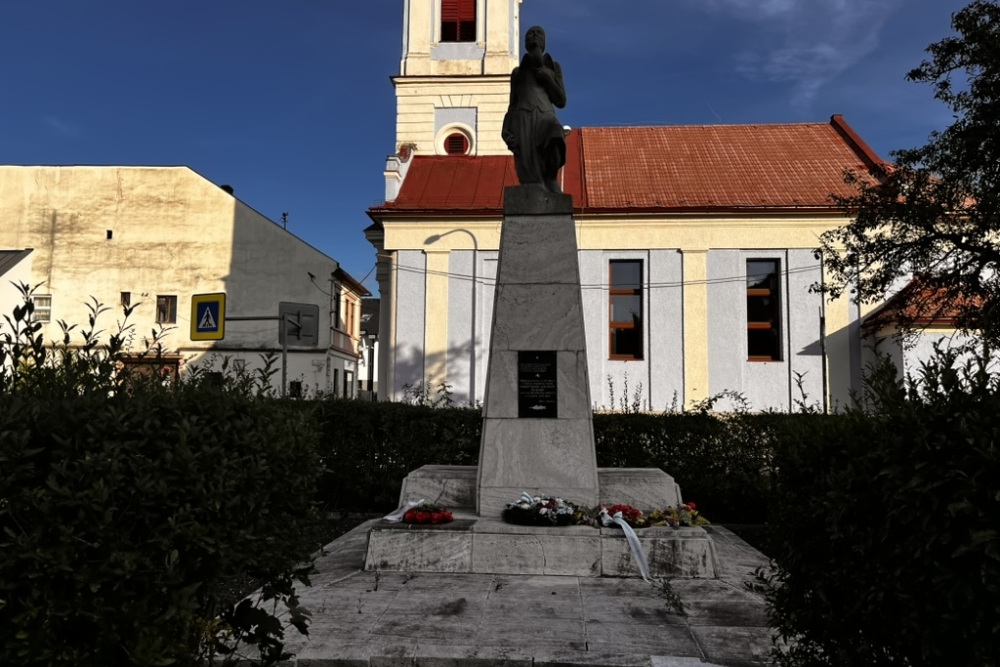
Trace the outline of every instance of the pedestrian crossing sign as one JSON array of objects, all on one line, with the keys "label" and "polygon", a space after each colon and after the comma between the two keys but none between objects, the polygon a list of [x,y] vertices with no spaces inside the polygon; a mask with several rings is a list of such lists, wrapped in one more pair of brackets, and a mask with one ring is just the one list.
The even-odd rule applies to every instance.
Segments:
[{"label": "pedestrian crossing sign", "polygon": [[191,330],[190,337],[192,341],[207,340],[220,340],[224,339],[225,319],[225,303],[226,297],[225,293],[192,295],[191,322]]}]

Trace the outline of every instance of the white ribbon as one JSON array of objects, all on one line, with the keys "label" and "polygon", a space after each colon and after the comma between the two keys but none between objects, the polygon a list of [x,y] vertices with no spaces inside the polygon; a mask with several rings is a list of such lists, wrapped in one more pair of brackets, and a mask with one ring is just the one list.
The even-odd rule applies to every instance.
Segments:
[{"label": "white ribbon", "polygon": [[409,510],[414,508],[425,502],[423,499],[416,501],[409,501],[402,507],[384,517],[384,520],[392,522],[398,522],[402,521],[404,516]]},{"label": "white ribbon", "polygon": [[643,579],[648,583],[652,583],[649,576],[649,571],[646,557],[643,551],[637,535],[631,526],[623,519],[620,511],[616,512],[614,516],[610,516],[606,509],[602,509],[600,516],[603,526],[609,526],[613,523],[621,527],[625,535]]}]

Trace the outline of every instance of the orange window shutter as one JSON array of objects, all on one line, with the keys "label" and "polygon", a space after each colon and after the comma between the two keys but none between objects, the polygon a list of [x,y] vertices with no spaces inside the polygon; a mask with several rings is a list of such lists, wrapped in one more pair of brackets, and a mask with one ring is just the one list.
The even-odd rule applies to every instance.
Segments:
[{"label": "orange window shutter", "polygon": [[476,17],[476,0],[456,0],[457,10],[457,20],[462,22],[475,21]]}]

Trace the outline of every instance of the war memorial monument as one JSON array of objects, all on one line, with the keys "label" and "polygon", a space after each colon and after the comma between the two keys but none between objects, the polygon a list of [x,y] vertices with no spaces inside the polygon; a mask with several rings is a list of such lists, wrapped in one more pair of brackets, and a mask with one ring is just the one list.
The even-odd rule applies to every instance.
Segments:
[{"label": "war memorial monument", "polygon": [[[317,561],[311,587],[300,589],[301,602],[314,614],[309,637],[285,637],[298,667],[417,667],[743,667],[765,664],[772,643],[762,598],[744,587],[754,568],[766,565],[767,559],[722,527],[646,528],[636,531],[651,582],[642,581],[636,555],[619,527],[515,525],[500,518],[506,504],[522,496],[558,496],[582,506],[626,504],[642,509],[680,505],[680,488],[660,469],[598,469],[596,463],[573,201],[561,191],[557,176],[567,157],[563,129],[554,111],[567,103],[561,68],[545,51],[545,31],[531,27],[525,41],[527,53],[511,75],[511,99],[502,135],[512,152],[520,185],[506,190],[478,466],[427,466],[411,472],[403,482],[400,504],[423,499],[454,510],[454,521],[433,526],[376,520],[362,525],[329,545]],[[683,615],[667,606],[656,580],[672,580],[672,590],[686,604]]]},{"label": "war memorial monument", "polygon": [[[379,570],[603,576],[640,576],[639,568],[620,528],[580,526],[542,527],[505,524],[500,518],[505,505],[524,495],[563,498],[581,506],[624,504],[646,509],[681,505],[680,489],[666,472],[658,469],[597,469],[578,256],[572,197],[562,192],[557,177],[566,160],[565,132],[554,111],[565,106],[567,98],[561,66],[545,50],[545,32],[537,25],[526,32],[524,58],[511,75],[510,104],[503,124],[502,137],[512,153],[520,186],[506,188],[478,468],[455,466],[426,466],[411,473],[402,484],[401,503],[423,499],[455,509],[457,522],[442,527],[387,523],[372,528],[365,568]],[[718,566],[714,544],[703,528],[643,528],[640,541],[653,576],[716,577]]]}]

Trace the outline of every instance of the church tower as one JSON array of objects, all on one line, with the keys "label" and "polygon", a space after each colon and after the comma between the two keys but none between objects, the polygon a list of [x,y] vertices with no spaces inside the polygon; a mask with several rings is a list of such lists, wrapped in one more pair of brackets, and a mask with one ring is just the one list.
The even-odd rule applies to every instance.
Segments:
[{"label": "church tower", "polygon": [[395,155],[390,155],[386,168],[386,199],[391,202],[398,193],[411,155],[495,155],[508,153],[499,133],[509,98],[509,74],[519,61],[519,13],[521,0],[404,0],[402,55],[399,75],[393,78],[397,103]]}]

